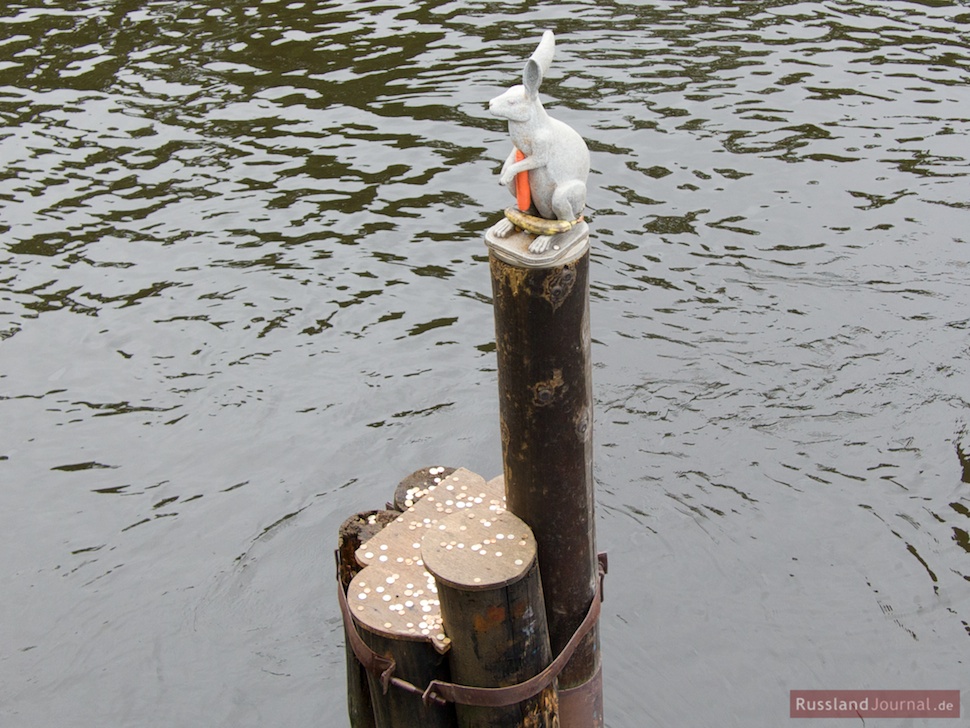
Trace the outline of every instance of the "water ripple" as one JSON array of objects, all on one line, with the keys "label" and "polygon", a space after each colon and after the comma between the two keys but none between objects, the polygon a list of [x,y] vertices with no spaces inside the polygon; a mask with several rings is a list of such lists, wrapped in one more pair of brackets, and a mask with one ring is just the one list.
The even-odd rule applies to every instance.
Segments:
[{"label": "water ripple", "polygon": [[[970,14],[957,2],[541,2],[498,10],[494,3],[120,3],[29,0],[0,11],[0,306],[0,463],[11,570],[0,577],[10,603],[27,605],[3,639],[19,649],[3,664],[19,720],[50,723],[97,713],[85,675],[110,676],[97,692],[115,722],[146,711],[167,725],[215,705],[219,724],[301,723],[344,696],[313,687],[343,670],[338,623],[318,610],[330,598],[321,541],[349,512],[387,500],[395,477],[444,457],[490,476],[499,468],[491,294],[481,236],[508,200],[494,179],[509,144],[502,123],[486,114],[486,100],[514,82],[541,26],[557,30],[558,56],[542,88],[551,113],[580,129],[593,151],[588,217],[593,232],[592,309],[600,536],[621,576],[603,631],[611,675],[662,663],[649,696],[635,680],[611,683],[609,721],[666,724],[724,722],[756,726],[789,688],[870,680],[903,687],[915,670],[929,680],[951,679],[970,629],[966,333]],[[230,662],[246,700],[210,676]],[[740,685],[744,674],[778,674],[777,685]],[[663,634],[628,626],[664,624]]]}]

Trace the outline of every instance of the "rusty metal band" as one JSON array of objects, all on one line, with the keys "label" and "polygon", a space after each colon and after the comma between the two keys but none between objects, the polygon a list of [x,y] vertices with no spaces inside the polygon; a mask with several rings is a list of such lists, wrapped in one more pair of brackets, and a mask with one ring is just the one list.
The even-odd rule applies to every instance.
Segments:
[{"label": "rusty metal band", "polygon": [[361,665],[370,673],[379,677],[385,694],[391,685],[422,697],[425,704],[445,705],[449,702],[464,705],[480,707],[501,707],[519,703],[536,695],[552,683],[569,661],[584,638],[595,626],[599,617],[604,594],[604,579],[608,569],[608,559],[606,553],[599,553],[598,558],[598,586],[584,619],[558,656],[544,670],[528,680],[514,685],[495,688],[474,687],[433,680],[424,691],[403,679],[393,675],[396,665],[393,659],[387,658],[373,651],[363,640],[357,631],[342,585],[338,584],[338,596],[346,634],[351,648]]}]

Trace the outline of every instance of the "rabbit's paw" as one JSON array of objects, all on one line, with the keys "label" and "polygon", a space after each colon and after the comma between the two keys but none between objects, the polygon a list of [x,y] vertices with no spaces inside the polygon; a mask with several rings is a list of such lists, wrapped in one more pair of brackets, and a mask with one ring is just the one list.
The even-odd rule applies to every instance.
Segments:
[{"label": "rabbit's paw", "polygon": [[512,183],[516,176],[515,172],[511,172],[506,169],[502,171],[499,181],[500,186],[507,187]]},{"label": "rabbit's paw", "polygon": [[540,235],[533,240],[529,245],[529,251],[536,254],[545,252],[550,246],[553,236],[547,235]]},{"label": "rabbit's paw", "polygon": [[491,232],[498,238],[503,239],[509,237],[515,230],[515,226],[507,219],[502,219],[493,226]]}]

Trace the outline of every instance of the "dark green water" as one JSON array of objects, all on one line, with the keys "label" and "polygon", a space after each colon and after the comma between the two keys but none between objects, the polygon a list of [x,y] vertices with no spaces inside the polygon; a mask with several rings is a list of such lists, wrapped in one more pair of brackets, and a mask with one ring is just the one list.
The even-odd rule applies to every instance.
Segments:
[{"label": "dark green water", "polygon": [[787,726],[790,689],[962,689],[970,702],[970,464],[968,361],[970,350],[970,6],[948,1],[481,3],[31,0],[0,9],[0,534],[0,722],[4,727],[345,726],[342,635],[331,576],[336,529],[347,515],[384,504],[399,479],[426,464],[463,465],[490,478],[500,467],[490,288],[483,234],[508,201],[496,178],[509,142],[484,102],[515,82],[543,27],[557,31],[559,51],[543,90],[549,111],[581,131],[593,152],[588,215],[593,235],[592,306],[599,545],[611,555],[602,626],[608,726]]}]

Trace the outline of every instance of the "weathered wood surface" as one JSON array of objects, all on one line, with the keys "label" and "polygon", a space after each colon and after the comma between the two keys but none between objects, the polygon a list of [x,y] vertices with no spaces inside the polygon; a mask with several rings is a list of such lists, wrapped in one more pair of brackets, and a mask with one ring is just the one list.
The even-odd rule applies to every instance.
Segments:
[{"label": "weathered wood surface", "polygon": [[364,567],[356,560],[356,553],[360,546],[370,540],[401,514],[397,511],[389,510],[374,510],[360,513],[345,520],[338,531],[338,552],[339,578],[345,593],[353,577]]},{"label": "weathered wood surface", "polygon": [[426,494],[398,517],[394,522],[357,550],[356,559],[360,564],[385,563],[392,559],[397,563],[404,563],[407,559],[420,560],[420,541],[427,530],[436,527],[441,518],[468,507],[477,506],[504,508],[505,495],[499,480],[487,482],[480,476],[464,468],[459,468],[440,483],[427,489]]}]

